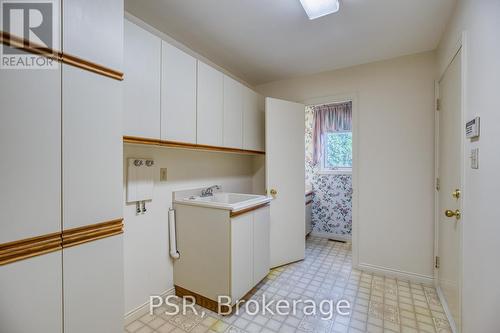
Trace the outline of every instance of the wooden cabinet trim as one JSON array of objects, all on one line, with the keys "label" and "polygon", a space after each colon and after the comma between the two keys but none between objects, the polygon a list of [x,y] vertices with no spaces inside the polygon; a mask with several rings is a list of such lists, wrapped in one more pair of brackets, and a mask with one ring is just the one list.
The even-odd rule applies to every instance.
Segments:
[{"label": "wooden cabinet trim", "polygon": [[268,202],[266,203],[265,203],[254,206],[244,209],[240,210],[235,212],[231,211],[230,216],[231,218],[248,213],[249,212],[262,208],[270,205],[270,203]]},{"label": "wooden cabinet trim", "polygon": [[71,229],[63,230],[62,235],[62,244],[63,248],[67,248],[89,242],[104,238],[109,237],[123,233],[123,218],[105,222]]},{"label": "wooden cabinet trim", "polygon": [[121,72],[92,62],[81,58],[48,48],[42,46],[22,38],[15,36],[3,31],[0,31],[0,43],[1,43],[14,48],[20,49],[26,52],[42,56],[66,64],[86,70],[108,77],[118,80],[123,80],[124,74]]},{"label": "wooden cabinet trim", "polygon": [[34,237],[16,241],[0,244],[0,265],[8,264],[17,261],[30,258],[62,249],[61,238],[61,233],[52,233],[50,234]]},{"label": "wooden cabinet trim", "polygon": [[174,148],[187,149],[194,150],[213,151],[244,154],[263,155],[266,153],[262,151],[249,150],[234,148],[214,146],[198,144],[180,142],[163,140],[146,138],[129,136],[123,136],[123,142],[126,143],[136,144],[153,145]]},{"label": "wooden cabinet trim", "polygon": [[123,218],[105,222],[67,230],[63,231],[15,241],[6,243],[0,244],[0,266],[14,262],[45,254],[100,239],[109,237],[123,233]]}]

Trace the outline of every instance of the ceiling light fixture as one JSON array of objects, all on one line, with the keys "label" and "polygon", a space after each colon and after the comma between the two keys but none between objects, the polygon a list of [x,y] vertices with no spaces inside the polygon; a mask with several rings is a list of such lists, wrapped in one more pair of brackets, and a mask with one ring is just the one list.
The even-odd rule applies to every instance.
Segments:
[{"label": "ceiling light fixture", "polygon": [[301,3],[306,13],[310,20],[311,20],[327,15],[338,12],[340,7],[339,0],[300,0]]}]

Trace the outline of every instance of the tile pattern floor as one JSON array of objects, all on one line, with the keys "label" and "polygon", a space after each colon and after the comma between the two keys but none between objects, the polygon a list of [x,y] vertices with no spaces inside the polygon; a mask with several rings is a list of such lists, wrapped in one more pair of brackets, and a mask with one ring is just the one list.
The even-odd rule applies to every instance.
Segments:
[{"label": "tile pattern floor", "polygon": [[126,332],[143,333],[158,332],[189,333],[216,332],[220,333],[271,332],[300,333],[319,332],[323,333],[338,332],[394,332],[409,333],[414,332],[447,333],[451,330],[434,287],[386,277],[352,269],[350,245],[309,236],[306,246],[306,257],[304,261],[274,269],[252,292],[251,299],[260,300],[265,293],[267,299],[314,299],[318,300],[329,299],[337,300],[344,299],[350,302],[352,310],[349,316],[335,314],[331,320],[323,320],[319,317],[304,315],[302,311],[285,316],[266,314],[250,315],[244,311],[228,316],[222,316],[205,309],[204,318],[192,312],[184,315],[169,316],[165,314],[166,308],[157,308],[154,315],[146,315],[131,323],[125,328]]}]

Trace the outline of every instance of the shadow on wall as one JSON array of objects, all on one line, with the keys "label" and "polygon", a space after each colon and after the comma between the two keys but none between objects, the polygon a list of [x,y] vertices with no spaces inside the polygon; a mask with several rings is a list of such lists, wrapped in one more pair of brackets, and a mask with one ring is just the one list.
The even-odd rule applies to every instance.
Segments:
[{"label": "shadow on wall", "polygon": [[314,165],[313,160],[313,111],[312,107],[306,107],[305,114],[305,160],[306,184],[311,185],[314,191],[314,195],[312,209],[312,220],[313,232],[318,233],[327,233],[344,237],[350,237],[352,230],[352,175],[321,174],[319,165]]}]

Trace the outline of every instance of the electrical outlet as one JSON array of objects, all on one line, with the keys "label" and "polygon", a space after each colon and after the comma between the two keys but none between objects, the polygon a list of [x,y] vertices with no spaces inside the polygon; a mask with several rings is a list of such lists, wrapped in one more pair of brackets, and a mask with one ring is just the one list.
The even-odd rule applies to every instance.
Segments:
[{"label": "electrical outlet", "polygon": [[160,181],[165,182],[167,181],[167,177],[168,173],[167,172],[167,168],[161,168],[160,171]]}]

